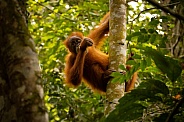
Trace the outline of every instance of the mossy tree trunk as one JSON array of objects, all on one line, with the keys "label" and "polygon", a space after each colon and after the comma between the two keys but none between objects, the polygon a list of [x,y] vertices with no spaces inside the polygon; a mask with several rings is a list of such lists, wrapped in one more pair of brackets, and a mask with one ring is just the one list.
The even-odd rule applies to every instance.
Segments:
[{"label": "mossy tree trunk", "polygon": [[41,81],[41,77],[40,75],[41,71],[39,65],[38,57],[35,51],[34,43],[29,33],[27,25],[27,21],[26,0],[1,0],[0,3],[0,121],[3,122],[48,122],[48,115],[46,111],[43,98],[44,94]]},{"label": "mossy tree trunk", "polygon": [[[110,64],[109,68],[115,71],[122,72],[119,68],[120,63],[121,64],[125,65],[126,59],[126,0],[110,0],[110,22],[109,49],[109,60]],[[112,83],[110,81],[107,87],[107,93],[106,95],[107,99],[107,103],[105,107],[105,115],[108,115],[111,111],[115,109],[115,107],[118,103],[118,101],[124,94],[125,85],[118,82],[119,83]]]}]

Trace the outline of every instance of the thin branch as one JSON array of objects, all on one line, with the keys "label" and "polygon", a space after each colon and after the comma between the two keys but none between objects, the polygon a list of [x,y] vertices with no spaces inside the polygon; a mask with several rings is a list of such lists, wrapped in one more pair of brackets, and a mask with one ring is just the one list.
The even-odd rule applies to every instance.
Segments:
[{"label": "thin branch", "polygon": [[[55,10],[53,10],[39,2],[36,2],[36,4],[41,6],[45,8],[51,12],[57,14],[55,15],[59,16],[61,16],[59,15],[64,13],[60,12],[57,13],[53,11]],[[71,19],[67,17],[62,17],[65,18],[67,20],[75,22],[77,21]]]},{"label": "thin branch", "polygon": [[[133,26],[133,22],[137,19],[138,19],[141,14],[147,11],[152,10],[157,8],[148,8],[150,9],[146,9],[142,11],[139,13],[138,14],[131,22],[130,20],[131,24],[130,29],[130,33],[131,35],[131,31]],[[131,54],[131,51],[132,53],[130,46],[130,41],[127,42],[127,46],[129,49]]]},{"label": "thin branch", "polygon": [[[140,12],[137,16],[137,17],[136,17],[131,21],[134,21],[138,18],[139,18],[140,15],[145,12],[151,10],[156,9],[158,8],[153,7],[155,8],[152,8],[146,9]],[[179,4],[181,2],[177,2],[175,3],[169,4],[162,6],[165,7]]]},{"label": "thin branch", "polygon": [[[53,13],[55,13],[53,10],[39,2],[36,2],[36,4],[41,6],[45,8]],[[61,14],[62,14],[62,13],[61,12]]]},{"label": "thin branch", "polygon": [[[154,9],[158,9],[154,7],[155,8],[149,8],[142,11],[138,13],[138,15],[131,21],[130,22],[132,23],[130,29],[130,33],[131,35],[132,25],[133,27],[133,22],[140,17],[141,14],[147,11],[153,10]],[[174,5],[177,5],[181,2],[175,2],[177,3],[166,4],[168,5],[163,5],[163,7],[166,7]],[[128,40],[127,47],[129,47],[129,42]],[[131,53],[131,48],[130,51]],[[150,0],[148,0],[148,1],[149,1]]]},{"label": "thin branch", "polygon": [[180,2],[177,2],[173,3],[167,4],[167,6],[171,6],[180,4]]},{"label": "thin branch", "polygon": [[177,18],[181,20],[184,20],[184,16],[177,13],[168,8],[163,5],[162,5],[154,0],[145,0],[154,6],[162,10],[167,13],[168,13]]},{"label": "thin branch", "polygon": [[175,105],[175,106],[167,118],[165,122],[170,122],[171,120],[178,110],[182,105],[184,101],[184,97],[180,99]]},{"label": "thin branch", "polygon": [[127,0],[127,3],[130,2],[134,1],[132,2],[138,2],[138,0]]},{"label": "thin branch", "polygon": [[150,10],[157,9],[155,8],[148,8],[150,9],[146,9],[140,12],[137,16],[138,17],[136,17],[131,21],[133,22],[134,21],[138,18],[139,18],[140,15],[145,12]]}]

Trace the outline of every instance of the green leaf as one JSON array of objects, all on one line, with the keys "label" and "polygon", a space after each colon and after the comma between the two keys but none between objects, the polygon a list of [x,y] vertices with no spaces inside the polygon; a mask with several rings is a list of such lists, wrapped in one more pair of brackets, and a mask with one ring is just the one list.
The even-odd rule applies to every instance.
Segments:
[{"label": "green leaf", "polygon": [[138,118],[143,116],[143,112],[145,108],[149,105],[144,104],[143,106],[143,101],[149,102],[162,101],[161,96],[157,95],[160,94],[165,97],[167,97],[169,93],[168,87],[162,82],[158,80],[149,80],[151,81],[143,82],[137,87],[138,88],[133,90],[129,93],[125,94],[125,96],[120,99],[119,102],[119,103],[114,111],[110,113],[111,114],[107,117],[105,122],[113,122],[111,121],[119,122],[123,122],[137,119]]},{"label": "green leaf", "polygon": [[120,81],[121,77],[115,77],[110,81],[113,83]]},{"label": "green leaf", "polygon": [[153,33],[155,32],[155,29],[149,29],[148,32],[152,34]]},{"label": "green leaf", "polygon": [[137,36],[139,36],[143,33],[139,32],[134,32],[133,34],[132,32],[132,37]]},{"label": "green leaf", "polygon": [[143,33],[147,34],[147,30],[145,29],[140,29],[140,32]]},{"label": "green leaf", "polygon": [[126,65],[135,65],[136,64],[135,60],[128,60],[126,63]]},{"label": "green leaf", "polygon": [[132,58],[135,59],[141,59],[141,55],[137,54],[134,54]]},{"label": "green leaf", "polygon": [[114,72],[110,75],[113,77],[114,77],[111,81],[112,83],[117,82],[119,81],[122,76],[123,75],[119,72]]},{"label": "green leaf", "polygon": [[181,74],[182,70],[181,66],[180,66],[178,61],[173,59],[174,58],[167,57],[163,55],[159,52],[153,49],[149,48],[147,48],[145,53],[153,59],[157,67],[164,73],[165,73],[172,82],[176,81],[177,79]]},{"label": "green leaf", "polygon": [[127,106],[121,105],[124,107],[118,108],[114,111],[112,112],[111,113],[106,119],[105,122],[123,122],[135,119],[142,116],[143,111],[145,108],[145,107],[139,104],[135,103],[134,102],[131,106]]},{"label": "green leaf", "polygon": [[146,60],[142,60],[140,64],[140,67],[143,72],[147,66],[147,64]]},{"label": "green leaf", "polygon": [[148,66],[144,72],[159,73],[160,73],[160,70],[156,67],[152,67],[150,66],[149,68]]},{"label": "green leaf", "polygon": [[158,80],[148,80],[147,82],[143,82],[138,88],[139,89],[146,89],[147,91],[146,92],[150,94],[151,93],[153,95],[160,93],[166,96],[169,94],[169,90],[167,86],[165,85],[166,84]]},{"label": "green leaf", "polygon": [[111,75],[111,76],[116,77],[123,75],[119,72],[113,72]]},{"label": "green leaf", "polygon": [[123,65],[119,65],[119,68],[122,70],[126,70],[125,66]]},{"label": "green leaf", "polygon": [[132,35],[128,35],[126,39],[126,40],[131,41]]},{"label": "green leaf", "polygon": [[152,18],[150,23],[147,25],[156,26],[159,24],[159,20],[158,20],[154,18]]},{"label": "green leaf", "polygon": [[150,43],[154,43],[156,39],[157,35],[156,37],[156,34],[152,34],[149,40]]},{"label": "green leaf", "polygon": [[147,66],[149,66],[153,63],[152,62],[150,57],[146,57],[145,60],[146,58]]},{"label": "green leaf", "polygon": [[141,42],[141,43],[145,42],[145,40],[144,35],[139,35],[141,36],[138,36],[137,42]]}]

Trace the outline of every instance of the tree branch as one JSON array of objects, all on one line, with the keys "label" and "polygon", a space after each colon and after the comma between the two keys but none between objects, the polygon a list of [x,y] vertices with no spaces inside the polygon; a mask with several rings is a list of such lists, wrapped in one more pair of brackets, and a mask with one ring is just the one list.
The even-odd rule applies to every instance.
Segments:
[{"label": "tree branch", "polygon": [[175,105],[175,106],[167,118],[165,122],[170,122],[173,117],[177,112],[179,109],[179,107],[181,107],[184,101],[184,97],[180,99]]},{"label": "tree branch", "polygon": [[[64,13],[60,12],[57,13],[53,11],[55,10],[53,10],[39,2],[36,2],[36,4],[41,6],[45,8],[53,13],[54,13],[59,16],[61,16],[58,14],[62,14]],[[70,21],[76,22],[76,21],[71,19],[67,17],[62,17]]]},{"label": "tree branch", "polygon": [[154,0],[145,0],[154,6],[160,9],[165,12],[170,14],[175,17],[181,20],[184,20],[184,16],[177,13],[166,7],[163,7],[165,6],[160,4]]}]

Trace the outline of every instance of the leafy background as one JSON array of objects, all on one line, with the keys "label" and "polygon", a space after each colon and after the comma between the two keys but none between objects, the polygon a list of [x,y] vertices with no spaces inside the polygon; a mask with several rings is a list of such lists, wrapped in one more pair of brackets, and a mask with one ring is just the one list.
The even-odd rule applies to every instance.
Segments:
[{"label": "leafy background", "polygon": [[[66,121],[79,122],[118,121],[142,121],[164,121],[168,119],[169,115],[174,112],[170,120],[179,122],[184,120],[183,104],[180,105],[178,109],[174,109],[180,100],[173,98],[178,94],[183,95],[183,75],[180,62],[183,62],[182,58],[174,57],[170,52],[167,45],[172,37],[173,31],[172,31],[175,26],[175,18],[168,15],[163,16],[161,11],[152,6],[148,3],[144,1],[132,2],[129,1],[127,9],[127,35],[128,53],[134,53],[133,60],[126,63],[134,67],[123,77],[119,73],[114,74],[116,80],[121,80],[122,82],[129,78],[135,71],[139,71],[139,86],[130,93],[127,93],[120,101],[120,103],[115,111],[110,114],[105,121],[103,112],[104,110],[105,97],[93,92],[83,84],[77,89],[68,88],[64,83],[64,74],[63,70],[65,65],[65,56],[67,52],[63,42],[72,31],[79,31],[87,35],[91,29],[92,29],[99,24],[101,18],[109,11],[109,1],[103,0],[35,0],[28,0],[29,24],[29,29],[35,41],[42,71],[42,76],[45,92],[45,100],[49,115],[50,122],[62,122]],[[107,53],[108,51],[108,40],[103,47],[102,50]],[[182,1],[171,0],[173,3]],[[166,24],[167,29],[163,28]],[[183,4],[179,7],[183,8]],[[177,7],[178,3],[174,6]]]}]

